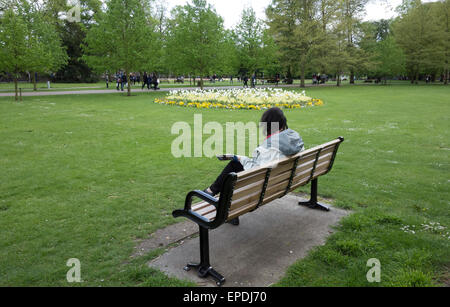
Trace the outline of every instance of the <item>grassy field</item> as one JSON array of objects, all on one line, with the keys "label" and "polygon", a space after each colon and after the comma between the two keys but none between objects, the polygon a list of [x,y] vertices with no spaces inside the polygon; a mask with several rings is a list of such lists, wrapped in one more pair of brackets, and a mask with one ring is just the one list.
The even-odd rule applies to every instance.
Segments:
[{"label": "grassy field", "polygon": [[[163,93],[144,93],[129,98],[119,94],[41,97],[25,97],[23,103],[15,103],[11,97],[0,100],[0,286],[66,286],[67,259],[75,258],[81,259],[83,286],[184,286],[190,283],[167,278],[160,272],[147,268],[146,262],[165,251],[159,250],[145,257],[130,259],[137,242],[156,230],[179,221],[172,218],[171,211],[183,207],[185,194],[193,189],[205,188],[224,165],[214,159],[174,159],[171,154],[171,126],[178,121],[193,123],[195,113],[203,112],[203,122],[216,121],[220,123],[258,121],[262,113],[254,111],[198,110],[156,105],[151,102]],[[367,259],[378,258],[382,265],[382,281],[379,286],[428,286],[448,284],[450,263],[449,142],[450,86],[383,86],[352,87],[308,89],[308,95],[325,100],[325,106],[286,112],[290,127],[300,132],[309,148],[343,135],[346,139],[332,172],[319,181],[320,196],[333,198],[336,206],[353,210],[354,214],[345,219],[325,246],[316,248],[308,257],[292,266],[277,286],[374,286],[366,281]]]}]

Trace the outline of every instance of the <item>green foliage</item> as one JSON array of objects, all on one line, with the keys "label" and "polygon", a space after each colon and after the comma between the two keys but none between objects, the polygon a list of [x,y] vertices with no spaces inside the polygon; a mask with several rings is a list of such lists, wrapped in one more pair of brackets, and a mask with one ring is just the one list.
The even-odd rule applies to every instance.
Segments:
[{"label": "green foliage", "polygon": [[26,70],[31,65],[31,61],[29,60],[28,39],[29,30],[23,17],[18,14],[11,8],[4,12],[1,22],[0,37],[0,42],[1,46],[0,51],[0,61],[1,69],[15,74],[16,75],[21,72]]},{"label": "green foliage", "polygon": [[[0,70],[12,73],[15,86],[15,100],[18,101],[18,85],[17,80],[20,73],[25,71],[32,66],[35,59],[31,54],[37,50],[42,50],[42,46],[35,40],[29,36],[29,30],[23,17],[18,14],[11,8],[10,8],[3,13],[0,25]],[[35,48],[29,49],[30,46]]]},{"label": "green foliage", "polygon": [[445,70],[448,76],[448,66],[449,54],[448,50],[449,44],[449,25],[450,5],[448,0],[439,2],[422,4],[420,1],[411,2],[396,21],[393,26],[396,43],[403,49],[406,60],[406,67],[412,80],[418,80],[419,74],[426,72],[430,73],[434,71],[441,73]]},{"label": "green foliage", "polygon": [[267,10],[268,24],[270,27],[270,31],[279,47],[281,59],[289,75],[293,72],[299,70],[301,78],[301,86],[305,87],[305,80],[306,72],[310,69],[314,53],[322,39],[321,24],[317,17],[317,0],[296,1],[286,0],[274,0]]},{"label": "green foliage", "polygon": [[[203,79],[204,76],[212,74],[219,69],[224,54],[220,51],[225,42],[223,20],[206,0],[193,0],[192,4],[189,3],[183,6],[179,6],[174,9],[172,13],[172,17],[169,24],[169,35],[167,43],[167,51],[172,63],[171,67],[172,71],[182,73],[188,73],[194,76],[199,76]],[[203,80],[201,80],[201,85],[203,88]]]},{"label": "green foliage", "polygon": [[19,0],[18,13],[26,20],[29,31],[29,35],[28,44],[30,64],[27,69],[31,73],[35,86],[36,84],[34,73],[38,72],[42,73],[47,72],[54,72],[58,70],[67,63],[67,54],[55,25],[55,18],[46,13],[46,7],[42,8],[38,2],[26,0]]},{"label": "green foliage", "polygon": [[[106,12],[99,11],[95,16],[96,24],[91,27],[87,33],[83,48],[85,52],[83,59],[98,72],[103,72],[108,71],[113,72],[124,70],[129,80],[129,73],[142,69],[150,58],[151,53],[155,39],[155,34],[151,25],[152,21],[147,13],[150,9],[148,1],[132,0],[110,0],[106,2],[107,7]],[[128,95],[131,96],[131,85],[128,81]]]},{"label": "green foliage", "polygon": [[257,19],[255,11],[251,8],[246,8],[242,13],[241,20],[234,30],[234,38],[239,60],[239,70],[242,75],[250,75],[256,73],[257,71],[262,72],[267,68],[270,70],[272,65],[276,62],[276,56],[277,50],[273,38],[269,36],[262,21]]},{"label": "green foliage", "polygon": [[67,57],[65,50],[61,45],[61,40],[54,25],[42,9],[39,4],[33,1],[23,0],[19,0],[14,2],[10,2],[9,8],[5,11],[1,17],[0,28],[0,44],[2,47],[0,53],[0,69],[12,73],[16,86],[16,101],[17,99],[17,79],[20,73],[27,72],[47,72],[54,71],[66,63]]}]

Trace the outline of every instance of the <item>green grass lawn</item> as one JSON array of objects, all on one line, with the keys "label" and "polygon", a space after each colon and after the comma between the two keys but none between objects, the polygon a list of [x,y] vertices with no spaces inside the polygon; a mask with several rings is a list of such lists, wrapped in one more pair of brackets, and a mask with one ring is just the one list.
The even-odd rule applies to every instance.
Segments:
[{"label": "green grass lawn", "polygon": [[[23,103],[15,103],[12,97],[0,99],[0,286],[66,286],[67,259],[80,258],[83,286],[184,286],[190,283],[167,278],[160,272],[147,268],[146,262],[164,252],[160,250],[139,259],[130,258],[138,241],[156,230],[179,221],[172,218],[172,210],[182,208],[187,191],[207,187],[224,165],[213,158],[174,159],[171,154],[171,127],[175,122],[184,121],[193,124],[194,113],[203,112],[203,122],[216,121],[220,123],[258,121],[262,113],[255,111],[200,110],[156,105],[151,102],[163,93],[144,93],[129,98],[120,94],[38,97],[25,97]],[[382,267],[382,286],[428,286],[448,283],[450,262],[449,157],[449,134],[450,86],[383,86],[351,87],[317,88],[307,90],[308,95],[324,100],[326,106],[286,112],[290,128],[300,131],[308,148],[341,136],[345,137],[333,171],[319,182],[320,195],[333,198],[336,206],[353,210],[354,214],[345,219],[324,246],[314,249],[307,258],[292,266],[278,286],[373,286],[366,281],[367,261],[371,258],[380,259]],[[439,223],[447,229],[422,230],[421,224]],[[406,226],[416,230],[414,235],[401,229]]]}]

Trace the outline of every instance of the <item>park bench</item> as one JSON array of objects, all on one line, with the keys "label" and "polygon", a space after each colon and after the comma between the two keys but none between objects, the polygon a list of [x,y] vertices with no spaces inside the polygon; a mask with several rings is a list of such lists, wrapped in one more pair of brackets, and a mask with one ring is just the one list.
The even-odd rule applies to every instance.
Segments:
[{"label": "park bench", "polygon": [[[184,269],[188,271],[193,268],[198,269],[198,275],[202,278],[213,277],[219,287],[225,283],[225,278],[211,267],[209,253],[209,230],[216,229],[228,222],[255,210],[277,199],[285,196],[294,190],[311,182],[311,201],[298,203],[310,208],[330,211],[328,207],[318,203],[317,195],[318,177],[323,176],[331,171],[337,154],[338,148],[345,139],[341,137],[333,141],[302,152],[298,154],[267,165],[237,174],[233,173],[228,175],[225,181],[219,198],[215,198],[204,192],[198,190],[190,192],[187,196],[184,209],[173,211],[174,218],[183,217],[187,218],[198,224],[200,229],[200,264],[188,264]],[[194,197],[200,199],[199,203],[193,204]]]}]

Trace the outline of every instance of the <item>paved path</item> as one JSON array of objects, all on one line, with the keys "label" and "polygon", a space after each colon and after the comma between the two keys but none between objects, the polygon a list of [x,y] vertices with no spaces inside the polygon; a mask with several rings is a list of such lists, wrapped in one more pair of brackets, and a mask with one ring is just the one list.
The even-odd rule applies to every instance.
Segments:
[{"label": "paved path", "polygon": [[[102,90],[82,90],[60,91],[52,91],[22,92],[22,97],[47,96],[74,95],[102,94],[110,94],[119,93],[126,94],[126,89],[124,92],[118,91],[114,89],[106,89]],[[200,89],[197,87],[182,87],[178,88],[162,88],[157,92],[168,92],[174,90],[193,90]],[[299,85],[281,85],[277,86],[273,85],[266,85],[262,86],[257,86],[257,88],[300,88]],[[206,90],[215,89],[239,89],[243,86],[224,86],[222,87],[205,87]],[[1,93],[0,91],[0,97],[15,97],[15,92]],[[132,89],[132,93],[137,94],[135,93],[153,92],[153,90],[147,91],[149,90]],[[335,86],[330,84],[324,85],[306,85],[306,87],[326,87]]]},{"label": "paved path", "polygon": [[[227,224],[210,232],[210,254],[212,266],[227,279],[225,287],[267,287],[279,281],[284,275],[286,270],[298,260],[304,258],[313,247],[323,245],[326,239],[333,231],[332,226],[337,224],[340,220],[351,212],[333,208],[330,212],[316,211],[298,205],[299,197],[290,194],[285,197],[265,206],[254,212],[241,217],[241,225],[237,227]],[[185,272],[182,268],[189,262],[199,262],[199,241],[197,237],[180,242],[178,246],[171,249],[159,258],[151,262],[149,266],[160,270],[170,276],[185,280],[190,280],[202,286],[214,287],[215,283],[210,279],[205,280],[198,277],[195,271]],[[189,230],[185,225],[171,236],[176,237]],[[141,245],[136,254],[145,250],[145,245]],[[165,240],[170,235],[164,233]]]}]

